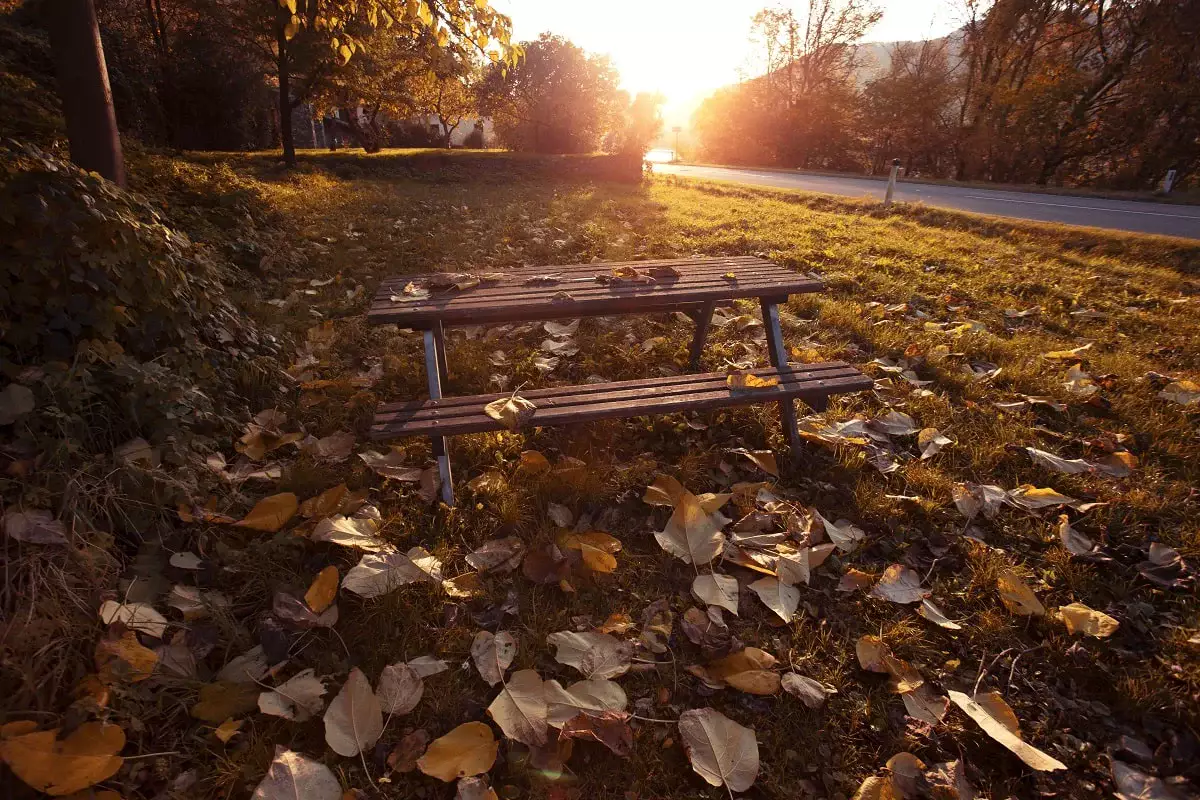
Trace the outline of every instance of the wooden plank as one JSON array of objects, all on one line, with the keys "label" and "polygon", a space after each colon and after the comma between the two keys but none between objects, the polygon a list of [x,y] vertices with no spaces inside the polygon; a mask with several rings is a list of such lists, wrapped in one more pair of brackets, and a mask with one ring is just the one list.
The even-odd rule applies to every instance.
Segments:
[{"label": "wooden plank", "polygon": [[[835,377],[804,381],[788,381],[773,390],[733,392],[724,386],[683,390],[665,396],[652,392],[636,397],[613,398],[613,393],[590,394],[582,403],[570,403],[565,395],[557,405],[539,406],[529,427],[584,422],[608,418],[665,414],[686,410],[705,410],[775,401],[784,396],[800,399],[810,398],[819,399],[830,395],[865,390],[872,385],[871,379],[851,370],[852,375],[841,371]],[[399,419],[379,420],[372,426],[371,435],[373,439],[388,439],[400,436],[430,434],[448,436],[502,429],[500,424],[483,413],[482,408],[490,395],[472,398],[476,412],[448,418],[403,421]],[[713,374],[701,376],[710,380]]]}]

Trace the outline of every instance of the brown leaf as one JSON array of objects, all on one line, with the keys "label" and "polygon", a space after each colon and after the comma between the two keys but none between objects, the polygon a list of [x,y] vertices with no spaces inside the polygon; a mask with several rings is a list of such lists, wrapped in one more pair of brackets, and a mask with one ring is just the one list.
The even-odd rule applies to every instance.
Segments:
[{"label": "brown leaf", "polygon": [[674,617],[665,598],[660,598],[647,606],[642,615],[642,621],[641,644],[652,652],[659,653],[666,653],[668,648],[667,644],[670,638],[673,628]]},{"label": "brown leaf", "polygon": [[466,556],[467,563],[474,569],[482,573],[490,572],[503,573],[510,572],[517,567],[524,553],[525,545],[519,537],[510,536],[505,538],[490,540]]},{"label": "brown leaf", "polygon": [[430,739],[428,732],[423,729],[418,729],[405,735],[389,754],[387,758],[387,765],[391,771],[399,773],[407,773],[416,769],[418,761],[424,754]]},{"label": "brown leaf", "polygon": [[628,671],[632,657],[632,646],[608,634],[592,632],[559,631],[547,636],[547,643],[556,648],[555,659],[558,663],[573,667],[589,678],[615,678]]},{"label": "brown leaf", "polygon": [[536,583],[546,585],[556,584],[570,575],[570,565],[556,544],[546,543],[529,551],[523,560],[522,571],[526,578]]},{"label": "brown leaf", "polygon": [[524,450],[520,455],[518,466],[518,470],[530,475],[535,475],[543,473],[549,470],[551,465],[546,457],[538,451],[534,450]]},{"label": "brown leaf", "polygon": [[296,800],[300,798],[307,800],[342,800],[342,789],[340,783],[328,766],[280,746],[276,746],[274,759],[270,765],[266,774],[253,793],[252,800]]},{"label": "brown leaf", "polygon": [[242,715],[256,709],[258,704],[259,688],[256,684],[220,681],[201,686],[197,702],[192,708],[190,713],[193,717],[216,725],[228,718]]},{"label": "brown leaf", "polygon": [[297,512],[299,505],[299,500],[294,493],[287,492],[270,496],[260,500],[248,514],[233,525],[266,532],[275,532],[281,529]]},{"label": "brown leaf", "polygon": [[1002,721],[998,720],[981,705],[963,693],[951,690],[948,695],[954,703],[978,724],[993,739],[1019,757],[1027,766],[1039,771],[1050,771],[1066,769],[1066,765],[1062,763],[1016,736]]},{"label": "brown leaf", "polygon": [[883,575],[872,591],[870,596],[900,604],[907,604],[919,602],[928,596],[929,592],[921,587],[921,578],[916,572],[909,568],[899,564],[893,564],[886,569]]},{"label": "brown leaf", "polygon": [[630,715],[624,711],[604,711],[597,713],[582,713],[567,721],[560,730],[559,736],[568,739],[580,739],[600,742],[618,756],[627,757],[632,753],[633,735],[628,722]]},{"label": "brown leaf", "polygon": [[1045,608],[1030,588],[1021,579],[1017,574],[1010,569],[1006,569],[999,573],[997,580],[997,585],[1000,596],[1005,605],[1012,613],[1025,616],[1045,616]]},{"label": "brown leaf", "polygon": [[712,708],[687,710],[680,715],[678,725],[683,743],[693,770],[712,786],[725,786],[729,792],[744,792],[754,784],[759,768],[758,746],[753,729],[743,727]]},{"label": "brown leaf", "polygon": [[781,681],[782,688],[790,694],[800,699],[808,708],[815,709],[821,707],[825,702],[828,695],[836,693],[835,689],[811,678],[794,672],[788,672],[783,675]]},{"label": "brown leaf", "polygon": [[388,716],[405,715],[414,710],[423,695],[424,687],[422,677],[416,669],[403,661],[383,667],[375,691],[382,713]]},{"label": "brown leaf", "polygon": [[471,647],[471,656],[481,677],[491,687],[503,681],[505,672],[514,660],[517,650],[517,643],[512,634],[506,631],[501,631],[494,635],[484,629],[476,634]]},{"label": "brown leaf", "polygon": [[286,591],[281,590],[276,593],[273,600],[272,611],[274,615],[294,629],[305,630],[318,627],[327,628],[333,627],[338,619],[338,610],[336,605],[330,605],[324,612],[317,614],[300,598]]},{"label": "brown leaf", "polygon": [[339,581],[339,574],[336,566],[328,566],[323,568],[311,585],[304,597],[306,603],[313,612],[320,614],[330,607],[336,597]]},{"label": "brown leaf", "polygon": [[339,511],[348,493],[348,486],[343,483],[324,491],[320,494],[301,503],[299,507],[299,514],[306,519],[317,517],[326,517],[334,514]]},{"label": "brown leaf", "polygon": [[692,584],[692,593],[703,603],[722,607],[737,616],[738,610],[739,585],[736,577],[716,573],[697,575]]},{"label": "brown leaf", "polygon": [[760,695],[773,695],[779,692],[781,685],[781,678],[773,669],[777,660],[770,654],[758,648],[749,647],[709,663],[703,668],[708,679],[713,682],[722,682],[746,693]]},{"label": "brown leaf", "polygon": [[663,549],[689,564],[703,565],[709,563],[721,553],[724,544],[723,527],[730,521],[717,511],[706,512],[697,497],[685,490],[678,498],[672,515],[663,531],[655,533],[655,538]]},{"label": "brown leaf", "polygon": [[125,630],[120,636],[108,636],[98,641],[95,652],[95,663],[100,681],[107,685],[126,682],[135,683],[143,681],[151,677],[158,662],[158,657],[154,650],[142,646],[133,630]]},{"label": "brown leaf", "polygon": [[560,536],[557,541],[562,548],[580,551],[583,563],[593,571],[606,574],[614,571],[617,566],[617,559],[612,555],[622,549],[621,542],[609,534],[597,531],[581,533],[567,533]]},{"label": "brown leaf", "polygon": [[333,751],[343,756],[353,756],[374,746],[383,731],[383,715],[380,702],[362,671],[354,667],[339,693],[330,703],[323,717],[326,742]]},{"label": "brown leaf", "polygon": [[17,541],[33,544],[46,545],[67,545],[66,528],[62,522],[54,518],[50,512],[38,509],[26,511],[7,511],[3,518],[3,529],[6,536]]},{"label": "brown leaf", "polygon": [[34,789],[56,796],[66,795],[83,790],[113,776],[122,767],[123,759],[118,755],[125,745],[126,737],[120,726],[99,722],[85,722],[64,738],[58,739],[61,729],[20,733],[10,732],[0,742],[0,757],[18,778]]},{"label": "brown leaf", "polygon": [[488,403],[484,408],[485,413],[508,429],[514,431],[526,425],[534,415],[537,407],[534,403],[514,393],[510,395]]},{"label": "brown leaf", "polygon": [[548,711],[544,683],[535,670],[521,670],[514,673],[488,708],[488,713],[508,738],[532,746],[540,746],[546,744],[548,727],[547,716]]}]

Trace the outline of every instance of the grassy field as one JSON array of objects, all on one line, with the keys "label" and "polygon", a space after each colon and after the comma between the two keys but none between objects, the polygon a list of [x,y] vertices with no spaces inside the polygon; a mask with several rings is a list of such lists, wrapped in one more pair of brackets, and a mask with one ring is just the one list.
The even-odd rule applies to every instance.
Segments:
[{"label": "grassy field", "polygon": [[[494,694],[471,668],[458,670],[485,615],[514,591],[519,610],[501,623],[519,642],[514,666],[567,682],[579,676],[554,661],[547,634],[599,624],[614,613],[639,621],[650,603],[665,598],[677,620],[667,653],[640,652],[634,670],[619,680],[637,714],[633,753],[626,761],[593,744],[579,744],[561,779],[551,779],[504,746],[490,777],[501,797],[720,798],[690,769],[673,722],[686,709],[710,706],[756,731],[762,766],[749,798],[849,797],[895,753],[908,750],[930,765],[962,758],[969,781],[984,796],[1100,798],[1113,792],[1108,755],[1124,735],[1144,741],[1155,754],[1142,771],[1199,781],[1200,612],[1189,576],[1167,589],[1138,574],[1152,541],[1176,549],[1188,565],[1200,558],[1200,410],[1158,396],[1171,380],[1200,378],[1200,248],[1190,242],[993,220],[922,208],[880,208],[841,199],[659,179],[640,185],[567,181],[455,156],[465,166],[412,169],[412,153],[305,155],[299,170],[285,172],[269,156],[146,157],[134,179],[178,214],[197,197],[248,196],[275,214],[276,226],[260,232],[250,278],[235,289],[255,318],[313,349],[274,402],[315,437],[353,431],[361,451],[376,401],[424,396],[419,335],[364,324],[369,297],[384,276],[432,271],[500,271],[511,265],[751,253],[826,279],[825,294],[791,300],[783,316],[786,341],[796,361],[845,359],[877,379],[875,392],[837,399],[818,420],[833,422],[902,412],[953,441],[925,460],[910,436],[893,436],[895,469],[884,474],[855,443],[810,444],[791,460],[773,407],[458,438],[452,448],[461,504],[452,510],[420,500],[413,483],[383,482],[355,458],[338,465],[289,456],[278,481],[215,489],[218,510],[239,517],[262,495],[288,491],[305,499],[342,482],[368,492],[383,514],[382,537],[404,549],[421,544],[442,560],[447,576],[469,571],[463,557],[489,539],[515,534],[530,548],[555,540],[548,504],[560,504],[622,541],[615,572],[571,578],[575,592],[534,584],[518,573],[484,580],[485,598],[456,603],[437,588],[409,586],[370,601],[342,592],[336,628],[311,631],[287,671],[312,666],[336,687],[352,665],[374,678],[386,664],[430,653],[453,662],[451,671],[426,678],[424,698],[361,761],[329,753],[319,718],[302,724],[252,712],[228,745],[188,715],[201,681],[150,681],[122,688],[109,709],[140,753],[163,753],[140,766],[163,779],[197,769],[194,797],[242,797],[259,780],[279,744],[331,763],[343,783],[372,797],[451,797],[452,789],[416,772],[384,776],[383,758],[409,727],[439,737],[461,722],[481,719]],[[685,668],[704,659],[679,628],[696,571],[660,549],[654,537],[670,512],[642,503],[643,489],[662,472],[696,493],[725,491],[735,482],[772,480],[777,496],[865,530],[862,547],[833,557],[814,573],[794,622],[785,625],[745,587],[756,575],[727,563],[741,584],[739,616],[725,618],[739,640],[836,689],[822,708],[810,709],[793,696],[707,690]],[[682,316],[584,320],[574,338],[580,349],[546,373],[535,362],[547,333],[534,326],[450,332],[450,393],[665,374],[684,368],[692,327]],[[203,665],[209,674],[253,641],[254,622],[279,586],[305,586],[327,564],[344,574],[360,554],[297,537],[308,522],[271,536],[215,525],[179,525],[166,547],[207,552],[220,566],[210,581],[233,601],[228,636]],[[938,692],[999,690],[1016,713],[1023,738],[1068,765],[1064,772],[1036,774],[954,709],[935,727],[912,720],[884,676],[860,668],[854,645],[864,635],[879,636]],[[997,593],[997,575],[1013,569],[1049,608],[1080,602],[1120,620],[1110,639],[1071,635],[1057,618],[1013,615]],[[875,578],[897,563],[912,566],[959,631],[939,628],[908,607],[836,587],[851,568]],[[956,486],[969,483],[1052,488],[1079,501],[1074,508],[1007,509],[968,521],[955,505]],[[704,367],[766,358],[753,304],[745,303],[711,337]],[[1063,474],[1033,462],[1025,447],[1095,462],[1123,452],[1130,475]],[[516,468],[523,449],[585,461],[586,470],[530,476]],[[1110,558],[1087,560],[1064,551],[1057,528],[1062,513]],[[782,474],[774,480],[731,449],[775,450]],[[491,468],[506,475],[501,491],[468,484]],[[426,442],[406,442],[407,465],[429,464]],[[129,798],[156,782],[130,775],[122,785]],[[206,215],[195,212],[188,229],[204,236]],[[1046,356],[1086,345],[1074,359]],[[1075,363],[1088,377],[1069,381]]]}]

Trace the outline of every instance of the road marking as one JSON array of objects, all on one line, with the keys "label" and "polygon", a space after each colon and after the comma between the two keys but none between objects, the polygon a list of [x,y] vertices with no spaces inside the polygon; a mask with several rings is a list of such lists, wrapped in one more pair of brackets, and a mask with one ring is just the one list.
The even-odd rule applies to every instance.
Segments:
[{"label": "road marking", "polygon": [[1085,210],[1107,211],[1113,213],[1123,213],[1187,219],[1200,222],[1200,217],[1188,215],[1174,214],[1157,212],[1137,211],[1105,207],[1095,207],[1075,205],[1060,203],[1054,203],[974,195],[964,195],[965,198],[982,199],[991,201],[1028,204]]}]

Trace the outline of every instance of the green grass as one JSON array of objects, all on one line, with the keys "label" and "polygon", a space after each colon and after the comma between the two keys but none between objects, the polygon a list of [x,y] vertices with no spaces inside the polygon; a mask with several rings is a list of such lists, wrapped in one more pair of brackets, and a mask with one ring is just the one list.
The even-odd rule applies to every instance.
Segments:
[{"label": "green grass", "polygon": [[[757,731],[762,765],[754,797],[849,796],[894,753],[909,749],[929,764],[965,757],[971,781],[985,795],[1089,797],[1110,791],[1103,751],[1124,733],[1158,744],[1169,730],[1195,735],[1200,672],[1189,638],[1200,624],[1193,594],[1154,589],[1133,569],[1151,539],[1177,548],[1193,564],[1200,558],[1200,448],[1197,413],[1160,400],[1144,376],[1150,371],[1195,379],[1200,372],[1200,247],[1184,241],[1001,221],[922,208],[875,206],[802,194],[656,179],[642,186],[558,180],[501,158],[453,155],[466,169],[410,172],[405,152],[380,156],[308,155],[293,173],[262,156],[149,157],[137,165],[139,186],[164,198],[247,196],[277,213],[278,227],[261,233],[261,257],[241,293],[261,322],[298,337],[321,319],[334,319],[335,342],[307,377],[341,381],[380,363],[385,377],[370,389],[288,390],[281,405],[318,437],[347,427],[364,437],[375,401],[424,396],[419,335],[364,325],[368,299],[382,277],[436,270],[498,271],[510,266],[695,255],[754,254],[825,278],[828,291],[787,304],[784,335],[790,348],[853,363],[876,376],[872,359],[908,357],[929,385],[924,395],[904,387],[835,400],[829,420],[901,410],[957,440],[935,457],[881,476],[855,450],[809,446],[792,463],[771,406],[701,415],[708,428],[692,430],[683,416],[461,437],[451,445],[461,501],[456,510],[430,508],[405,487],[383,485],[354,462],[329,468],[295,463],[272,490],[311,495],[342,480],[371,489],[387,523],[384,536],[406,547],[420,543],[443,559],[450,576],[467,570],[462,556],[489,538],[517,534],[531,546],[553,538],[548,501],[594,516],[624,544],[615,574],[578,580],[573,595],[514,578],[521,612],[505,624],[520,640],[516,668],[537,668],[544,678],[573,679],[544,640],[582,615],[597,624],[616,611],[638,619],[649,602],[666,597],[678,617],[688,607],[693,570],[660,550],[652,535],[666,518],[640,501],[641,491],[659,470],[676,475],[696,493],[762,477],[727,450],[773,448],[783,468],[780,491],[834,519],[845,517],[868,531],[867,546],[822,568],[803,594],[800,617],[782,627],[749,591],[731,627],[742,640],[839,689],[823,709],[812,712],[788,695],[762,699],[728,689],[707,697],[683,668],[701,659],[677,628],[670,660],[619,680],[633,702],[648,697],[651,718],[673,719],[687,709],[710,705]],[[486,332],[450,333],[450,393],[486,392],[498,372],[514,385],[641,377],[685,365],[692,324],[673,315],[583,321],[579,351],[545,379],[531,363],[544,334],[530,326],[487,341]],[[205,797],[245,796],[281,743],[327,759],[349,787],[371,788],[359,762],[327,753],[319,719],[302,725],[252,714],[241,738],[224,749],[181,712],[190,690],[173,687],[170,710],[147,699],[113,702],[113,719],[143,723],[133,738],[141,752],[179,751],[163,767],[169,775],[197,766]],[[358,664],[372,677],[389,662],[430,652],[461,661],[477,628],[463,609],[453,615],[440,592],[408,587],[372,602],[342,595],[339,639],[321,631],[300,660],[330,674]],[[880,677],[859,670],[853,650],[858,636],[881,633],[892,648],[944,689],[971,690],[981,665],[1011,647],[1024,652],[1012,672],[1004,659],[982,687],[1001,690],[1020,718],[1024,738],[1069,763],[1071,771],[1038,778],[955,711],[934,731],[905,726],[901,701]],[[690,770],[672,725],[643,723],[627,762],[591,744],[577,747],[567,776],[554,784],[503,753],[490,778],[504,797],[627,797],[720,798]],[[1055,511],[1036,516],[1011,510],[980,526],[986,545],[967,539],[949,492],[961,481],[1045,486],[1101,504],[1074,523],[1116,557],[1109,567],[1066,560],[1054,534]],[[233,552],[217,581],[245,614],[267,608],[271,587],[305,581],[328,562],[348,569],[354,555],[281,537],[247,537],[211,527]],[[928,578],[941,607],[965,626],[954,636],[916,617],[912,609],[833,590],[847,566],[876,574],[937,534],[949,545]],[[1018,566],[1048,607],[1080,601],[1122,619],[1111,640],[1080,640],[1049,619],[1030,621],[1007,614],[994,589],[995,573]],[[435,738],[461,722],[480,718],[494,694],[473,673],[455,671],[428,679],[424,700],[384,737],[393,744],[405,727],[425,727]],[[1036,446],[1069,457],[1094,457],[1102,437],[1125,437],[1141,463],[1128,480],[1047,473],[1014,446]],[[1082,365],[1103,381],[1107,410],[1083,403],[1063,389],[1066,367],[1041,356],[1088,342]],[[514,470],[521,450],[587,461],[584,481],[523,477]],[[745,356],[749,336],[730,327],[715,332],[704,359],[710,370]],[[450,796],[452,791],[417,773],[378,786],[382,797]],[[937,322],[976,320],[987,332],[949,335],[883,308],[899,302]],[[1025,394],[1057,396],[1069,411],[999,412],[992,404]],[[509,493],[475,497],[466,482],[491,466],[509,474]],[[971,359],[996,363],[1003,371],[989,382],[967,381],[960,364]],[[248,507],[253,489],[220,500],[233,514]],[[1042,313],[1011,325],[1003,311],[1035,307]],[[508,580],[487,581],[490,601],[504,599]],[[409,462],[426,463],[427,444],[411,441]],[[494,368],[486,355],[503,348],[511,366]],[[1082,308],[1105,313],[1101,321],[1070,316]],[[940,361],[927,357],[940,344],[954,354]],[[887,495],[921,495],[915,505]],[[664,336],[647,354],[641,343]]]}]

